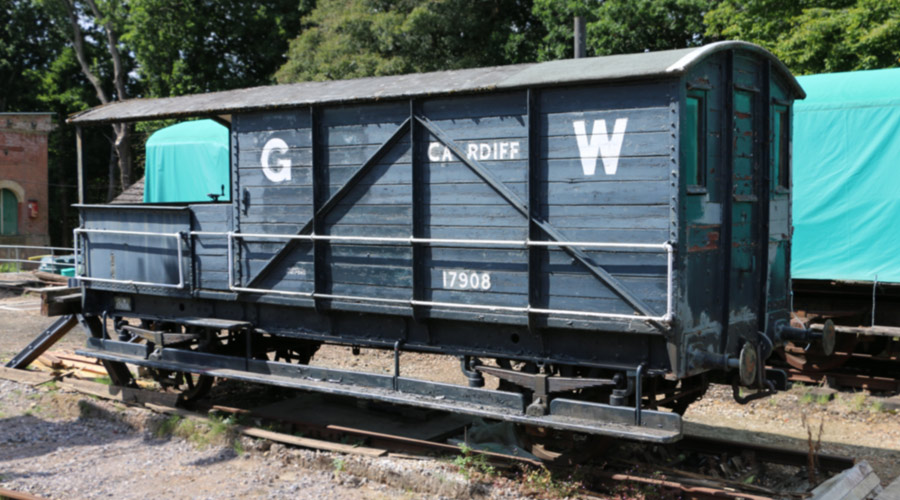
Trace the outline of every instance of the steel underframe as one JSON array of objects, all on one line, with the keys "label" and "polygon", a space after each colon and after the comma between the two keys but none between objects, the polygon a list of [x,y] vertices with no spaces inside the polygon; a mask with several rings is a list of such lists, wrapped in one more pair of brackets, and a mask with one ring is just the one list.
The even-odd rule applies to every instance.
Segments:
[{"label": "steel underframe", "polygon": [[114,363],[126,363],[166,370],[197,373],[206,375],[373,400],[465,414],[522,424],[660,443],[673,442],[681,438],[682,422],[680,416],[674,413],[621,406],[615,406],[561,398],[550,400],[547,416],[527,416],[524,411],[526,402],[522,394],[473,388],[409,378],[400,376],[397,364],[393,375],[385,375],[195,352],[170,348],[152,349],[146,345],[89,337],[86,348],[77,353]]}]

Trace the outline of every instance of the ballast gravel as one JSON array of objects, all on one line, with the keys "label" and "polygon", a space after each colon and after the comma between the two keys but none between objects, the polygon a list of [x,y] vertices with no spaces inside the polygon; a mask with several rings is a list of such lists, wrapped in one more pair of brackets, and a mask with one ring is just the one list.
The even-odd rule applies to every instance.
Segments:
[{"label": "ballast gravel", "polygon": [[152,431],[165,417],[140,408],[122,406],[76,394],[36,389],[24,384],[0,380],[0,487],[52,499],[142,499],[146,498],[195,499],[281,498],[354,499],[469,498],[520,498],[512,489],[485,486],[465,480],[452,465],[440,460],[412,460],[393,457],[369,458],[286,447],[276,443],[241,438],[245,451],[239,453],[232,447],[201,448],[185,439],[171,436],[160,438]]}]

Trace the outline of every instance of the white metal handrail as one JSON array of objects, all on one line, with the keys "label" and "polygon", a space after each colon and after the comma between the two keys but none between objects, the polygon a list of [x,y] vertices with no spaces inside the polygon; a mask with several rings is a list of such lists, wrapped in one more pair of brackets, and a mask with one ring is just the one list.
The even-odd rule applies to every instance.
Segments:
[{"label": "white metal handrail", "polygon": [[[0,263],[16,263],[17,270],[22,268],[19,264],[26,264],[38,266],[44,264],[39,260],[35,260],[34,257],[41,256],[46,256],[55,257],[74,253],[74,248],[64,247],[25,245],[0,245],[0,251],[5,251],[5,257],[0,259]],[[21,258],[22,253],[28,254],[37,253],[31,258]],[[10,258],[10,253],[13,253],[13,258]]]},{"label": "white metal handrail", "polygon": [[[404,237],[376,237],[321,235],[284,235],[226,232],[190,232],[191,236],[227,236],[227,262],[229,291],[269,294],[338,300],[387,303],[412,306],[426,306],[507,312],[513,312],[547,314],[557,314],[573,316],[669,322],[673,316],[673,246],[668,242],[657,244],[639,244],[596,242],[572,242],[517,240],[472,240]],[[259,288],[241,287],[234,284],[234,240],[244,238],[263,238],[289,240],[354,242],[365,243],[438,244],[527,247],[533,246],[548,247],[631,248],[663,250],[667,252],[667,288],[666,313],[661,316],[633,315],[559,309],[534,308],[530,306],[502,306],[426,301],[411,299],[393,299],[373,297],[339,295],[314,292],[285,291]]]},{"label": "white metal handrail", "polygon": [[[75,278],[82,281],[93,282],[123,284],[137,286],[150,286],[166,288],[184,289],[185,285],[183,257],[183,232],[165,233],[160,232],[140,231],[77,228],[73,230],[76,255]],[[84,274],[79,273],[79,262],[82,262],[79,241],[79,235],[94,233],[162,237],[176,239],[178,274],[179,280],[177,284],[114,279],[110,278],[100,278],[88,276],[89,272],[86,259],[84,262],[84,266],[88,273]]]},{"label": "white metal handrail", "polygon": [[191,236],[223,236],[230,235],[242,238],[262,238],[296,240],[313,241],[333,241],[351,243],[379,243],[422,244],[475,245],[525,247],[554,247],[619,248],[632,248],[665,250],[669,244],[665,243],[653,244],[633,243],[593,242],[568,242],[537,240],[506,240],[472,239],[425,238],[409,237],[374,237],[331,235],[298,235],[259,233],[234,233],[191,231]]}]

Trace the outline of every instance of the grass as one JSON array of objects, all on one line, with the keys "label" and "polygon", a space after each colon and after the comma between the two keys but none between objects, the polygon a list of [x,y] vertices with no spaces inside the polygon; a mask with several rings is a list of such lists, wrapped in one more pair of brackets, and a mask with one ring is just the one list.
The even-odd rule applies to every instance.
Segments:
[{"label": "grass", "polygon": [[334,468],[334,475],[336,479],[345,470],[346,462],[343,458],[335,458],[331,461]]},{"label": "grass", "polygon": [[808,392],[803,394],[800,398],[801,403],[808,404],[817,403],[821,405],[827,405],[831,401],[832,397],[828,394],[824,394],[816,395],[810,392]]},{"label": "grass", "polygon": [[884,404],[883,400],[877,399],[872,403],[870,410],[875,413],[880,413],[885,411]]},{"label": "grass", "polygon": [[20,268],[18,264],[14,263],[5,262],[0,264],[0,273],[19,272]]},{"label": "grass", "polygon": [[861,411],[864,409],[867,397],[865,393],[861,392],[855,394],[848,402],[849,407],[855,411]]},{"label": "grass", "polygon": [[488,463],[486,456],[480,453],[475,453],[472,448],[463,443],[460,446],[460,454],[452,461],[453,465],[457,466],[460,472],[467,481],[474,477],[477,479],[483,476],[493,476],[497,475],[496,469]]},{"label": "grass", "polygon": [[[532,494],[542,492],[551,494],[553,497],[566,498],[574,497],[583,486],[579,476],[581,476],[581,471],[576,466],[575,470],[564,479],[560,479],[553,474],[548,468],[542,466],[540,467],[528,467],[523,471],[521,479],[521,486],[527,491]],[[649,496],[646,498],[657,498],[654,496]]]},{"label": "grass", "polygon": [[214,446],[230,446],[238,455],[245,452],[235,428],[237,425],[236,420],[230,416],[225,418],[217,415],[210,415],[208,419],[204,421],[173,415],[162,422],[153,434],[158,438],[173,436],[187,440],[200,449],[204,449]]}]

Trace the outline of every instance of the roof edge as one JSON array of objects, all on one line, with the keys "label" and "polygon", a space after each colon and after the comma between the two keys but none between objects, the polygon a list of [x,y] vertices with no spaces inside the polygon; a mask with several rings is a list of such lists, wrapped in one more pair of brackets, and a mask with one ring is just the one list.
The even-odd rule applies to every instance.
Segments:
[{"label": "roof edge", "polygon": [[804,99],[806,94],[802,87],[786,65],[771,52],[760,45],[748,42],[736,40],[737,41],[721,41],[702,46],[684,56],[666,69],[666,73],[684,73],[701,60],[715,53],[727,50],[738,49],[743,49],[756,53],[765,57],[771,61],[775,66],[785,77],[799,99]]}]

